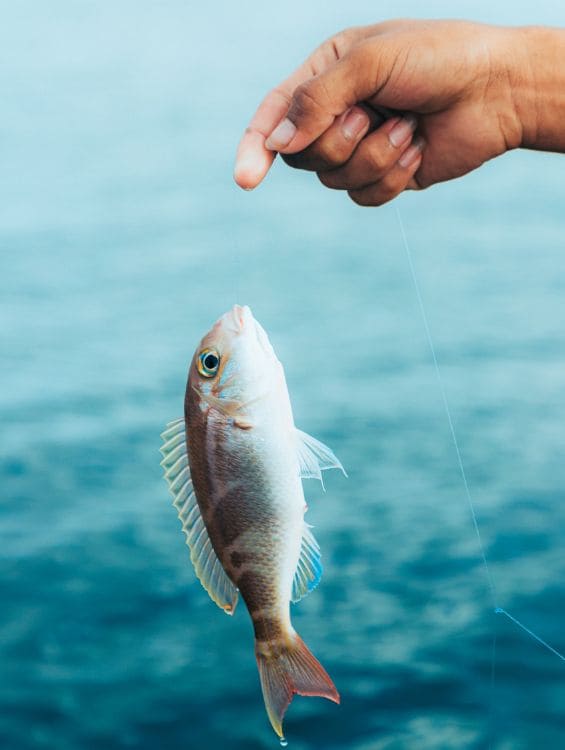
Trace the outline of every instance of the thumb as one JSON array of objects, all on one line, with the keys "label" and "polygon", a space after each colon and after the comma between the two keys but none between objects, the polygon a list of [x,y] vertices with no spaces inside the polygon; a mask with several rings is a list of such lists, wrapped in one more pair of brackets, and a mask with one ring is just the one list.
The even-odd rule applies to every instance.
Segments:
[{"label": "thumb", "polygon": [[383,87],[390,75],[394,57],[389,55],[385,39],[381,37],[368,40],[361,43],[325,71],[303,83],[294,90],[287,114],[267,138],[265,144],[267,149],[289,154],[301,151],[312,143],[331,126],[333,122],[353,105],[370,97],[373,105],[386,104],[379,101],[379,89]]}]

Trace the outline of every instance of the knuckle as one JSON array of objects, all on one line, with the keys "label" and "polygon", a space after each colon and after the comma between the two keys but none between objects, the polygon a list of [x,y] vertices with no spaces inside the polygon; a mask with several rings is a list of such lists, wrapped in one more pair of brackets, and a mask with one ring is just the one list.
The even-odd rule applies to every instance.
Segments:
[{"label": "knuckle", "polygon": [[347,161],[350,155],[351,148],[344,139],[339,137],[333,138],[328,137],[326,138],[321,138],[316,145],[316,155],[319,160],[330,167],[336,167],[341,165]]},{"label": "knuckle", "polygon": [[265,100],[278,102],[282,102],[284,104],[288,107],[291,102],[291,95],[285,90],[280,86],[276,86],[265,98]]},{"label": "knuckle", "polygon": [[310,147],[302,151],[292,154],[280,154],[281,157],[287,165],[295,169],[310,171],[322,170],[327,167],[317,156],[315,152]]},{"label": "knuckle", "polygon": [[344,165],[349,159],[351,155],[351,145],[337,133],[332,131],[319,138],[304,150],[293,154],[281,154],[284,161],[291,167],[323,172],[336,169]]},{"label": "knuckle", "polygon": [[294,92],[289,112],[289,118],[294,121],[293,118],[302,118],[311,114],[316,113],[320,110],[321,106],[316,96],[312,82],[310,81],[299,85]]},{"label": "knuckle", "polygon": [[413,173],[412,180],[414,184],[413,189],[421,191],[426,189],[435,183],[434,182],[429,175],[421,171],[419,166],[417,170],[414,175]]},{"label": "knuckle", "polygon": [[354,29],[351,27],[343,29],[334,35],[330,41],[336,54],[336,58],[339,59],[344,55],[354,40]]},{"label": "knuckle", "polygon": [[362,207],[366,207],[374,205],[371,198],[369,191],[365,190],[349,190],[348,195],[351,200],[358,205]]},{"label": "knuckle", "polygon": [[373,204],[375,207],[384,205],[394,199],[398,195],[398,191],[393,193],[386,193],[375,197]]},{"label": "knuckle", "polygon": [[299,152],[295,154],[286,154],[282,153],[279,155],[288,166],[299,169],[304,168],[303,165],[304,162],[302,154]]},{"label": "knuckle", "polygon": [[376,201],[374,205],[382,205],[390,201],[397,196],[404,190],[405,186],[404,184],[399,184],[397,180],[389,179],[384,178],[379,184],[379,189],[375,196]]},{"label": "knuckle", "polygon": [[280,154],[281,157],[287,165],[295,169],[310,171],[314,171],[316,168],[316,162],[313,160],[312,155],[308,149],[292,154]]},{"label": "knuckle", "polygon": [[378,147],[374,146],[367,149],[366,158],[367,165],[371,173],[375,175],[378,178],[384,173],[388,165],[386,158],[382,151]]},{"label": "knuckle", "polygon": [[326,172],[318,171],[316,173],[319,180],[326,188],[333,189],[342,189],[336,180],[335,176],[330,172]]},{"label": "knuckle", "polygon": [[356,203],[361,206],[379,206],[383,205],[397,197],[404,189],[404,185],[399,185],[397,181],[385,179],[365,189],[348,191],[349,197]]},{"label": "knuckle", "polygon": [[349,26],[339,31],[336,36],[345,42],[350,43],[356,41],[363,27],[357,26]]},{"label": "knuckle", "polygon": [[338,32],[325,40],[318,49],[322,58],[328,62],[331,61],[336,61],[342,58],[347,51],[351,46],[353,39],[352,29],[345,29]]},{"label": "knuckle", "polygon": [[360,42],[352,48],[348,54],[355,67],[359,66],[363,66],[363,68],[358,68],[359,70],[373,64],[375,55],[373,43],[371,39],[367,39]]}]

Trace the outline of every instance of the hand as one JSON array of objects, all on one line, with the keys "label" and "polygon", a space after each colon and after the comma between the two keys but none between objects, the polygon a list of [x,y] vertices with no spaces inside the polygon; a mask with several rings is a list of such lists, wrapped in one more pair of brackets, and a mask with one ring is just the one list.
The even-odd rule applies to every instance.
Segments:
[{"label": "hand", "polygon": [[290,166],[315,171],[325,186],[346,191],[360,205],[381,205],[406,189],[420,188],[467,173],[493,157],[522,144],[523,128],[513,100],[514,79],[527,68],[522,60],[524,44],[518,36],[523,31],[458,21],[394,21],[345,31],[322,44],[297,71],[267,95],[254,116],[239,145],[235,171],[236,183],[249,190],[259,185],[279,151]]}]

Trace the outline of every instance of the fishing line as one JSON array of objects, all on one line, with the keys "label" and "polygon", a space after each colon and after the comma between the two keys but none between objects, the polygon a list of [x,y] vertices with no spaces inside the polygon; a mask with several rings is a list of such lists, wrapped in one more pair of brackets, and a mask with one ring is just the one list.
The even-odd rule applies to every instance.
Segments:
[{"label": "fishing line", "polygon": [[[243,279],[242,264],[242,244],[238,227],[233,227],[233,244],[231,256],[232,277],[233,301],[233,305],[245,305],[248,303],[240,296],[241,288],[241,280]],[[233,215],[237,216],[237,209]]]},{"label": "fishing line", "polygon": [[525,632],[555,655],[561,660],[565,661],[565,656],[562,654],[541,638],[534,632],[528,628],[503,608],[497,607],[495,611],[498,614],[503,614]]},{"label": "fishing line", "polygon": [[[432,357],[435,371],[441,394],[460,473],[463,482],[465,494],[469,508],[478,543],[480,554],[485,571],[495,614],[503,615],[539,643],[560,659],[565,662],[565,656],[548,643],[498,604],[495,584],[489,567],[473,501],[452,417],[446,390],[439,365],[423,300],[403,222],[398,207],[395,206],[397,218],[419,307],[421,314],[429,347]],[[494,681],[494,666],[490,680]],[[493,655],[496,647],[493,644]]]},{"label": "fishing line", "polygon": [[489,750],[492,750],[494,739],[494,720],[495,714],[494,710],[495,702],[496,672],[496,660],[497,638],[496,627],[493,632],[491,651],[491,661],[490,684],[489,717],[488,723],[489,731]]},{"label": "fishing line", "polygon": [[241,247],[239,233],[236,229],[234,239],[233,249],[231,258],[233,271],[233,284],[234,304],[247,304],[241,301],[240,296],[241,261]]}]

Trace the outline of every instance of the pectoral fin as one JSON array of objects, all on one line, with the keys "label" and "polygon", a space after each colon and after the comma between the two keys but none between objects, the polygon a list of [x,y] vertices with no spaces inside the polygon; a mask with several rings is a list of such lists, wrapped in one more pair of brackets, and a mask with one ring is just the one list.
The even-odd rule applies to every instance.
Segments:
[{"label": "pectoral fin", "polygon": [[228,614],[233,614],[237,603],[238,591],[225,572],[213,548],[198,505],[191,480],[186,443],[186,437],[184,417],[168,424],[166,430],[162,433],[163,445],[160,450],[163,456],[161,464],[164,470],[164,475],[174,499],[173,504],[178,513],[190,552],[190,556],[197,576],[213,601]]},{"label": "pectoral fin", "polygon": [[310,435],[300,430],[296,429],[297,448],[300,471],[301,478],[312,478],[319,479],[323,487],[322,471],[334,468],[340,469],[346,477],[347,475],[341,463],[330,448]]}]

